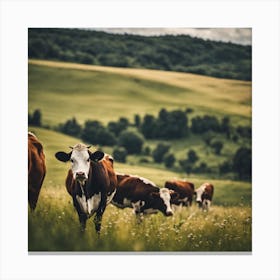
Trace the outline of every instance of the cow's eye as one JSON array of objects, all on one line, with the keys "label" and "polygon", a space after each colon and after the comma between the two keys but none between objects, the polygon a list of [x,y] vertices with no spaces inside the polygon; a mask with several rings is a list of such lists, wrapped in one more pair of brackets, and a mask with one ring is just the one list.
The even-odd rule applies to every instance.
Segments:
[{"label": "cow's eye", "polygon": [[69,160],[73,163],[75,161],[72,159]]},{"label": "cow's eye", "polygon": [[88,158],[87,161],[88,163],[90,160],[90,158]]}]

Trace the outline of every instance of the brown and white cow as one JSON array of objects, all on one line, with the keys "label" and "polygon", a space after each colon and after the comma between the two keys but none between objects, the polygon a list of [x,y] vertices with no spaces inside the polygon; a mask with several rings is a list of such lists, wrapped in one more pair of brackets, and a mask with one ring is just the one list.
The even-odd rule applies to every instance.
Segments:
[{"label": "brown and white cow", "polygon": [[116,193],[112,200],[112,204],[120,208],[124,208],[129,207],[134,209],[134,214],[146,214],[157,213],[158,211],[162,212],[165,216],[169,216],[173,215],[173,211],[171,208],[170,203],[171,195],[169,190],[165,188],[161,188],[157,187],[154,183],[147,179],[134,175],[128,175],[117,173],[118,184]]},{"label": "brown and white cow", "polygon": [[213,196],[214,191],[214,187],[212,184],[208,183],[204,183],[197,189],[196,189],[194,194],[196,195],[196,201],[199,207],[203,209],[204,210],[208,210],[211,204]]},{"label": "brown and white cow", "polygon": [[111,156],[107,155],[100,151],[96,151],[92,153],[86,145],[80,143],[75,145],[69,153],[61,152],[57,152],[54,157],[63,162],[71,161],[71,168],[68,172],[66,180],[66,187],[68,192],[72,197],[74,206],[78,214],[80,223],[83,231],[85,228],[87,219],[95,214],[94,221],[96,233],[100,234],[102,217],[105,210],[106,205],[110,203],[116,191],[117,180],[113,165],[113,159]]},{"label": "brown and white cow", "polygon": [[169,180],[165,182],[165,188],[167,188],[174,191],[180,195],[175,199],[171,200],[171,204],[174,205],[191,206],[192,204],[193,197],[194,191],[194,184],[190,182],[183,180],[173,179],[175,180]]},{"label": "brown and white cow", "polygon": [[45,156],[43,151],[43,147],[36,136],[32,133],[28,131],[28,199],[29,205],[32,211],[34,211],[36,207],[39,195],[43,181],[45,177],[46,171]]}]

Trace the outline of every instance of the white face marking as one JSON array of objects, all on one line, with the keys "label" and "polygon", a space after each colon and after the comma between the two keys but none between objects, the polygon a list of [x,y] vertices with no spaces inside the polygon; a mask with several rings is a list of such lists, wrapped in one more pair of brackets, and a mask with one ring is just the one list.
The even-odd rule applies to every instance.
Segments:
[{"label": "white face marking", "polygon": [[109,204],[112,200],[116,192],[116,188],[111,194],[107,196],[107,204]]},{"label": "white face marking", "polygon": [[160,196],[167,208],[166,210],[166,214],[168,212],[172,212],[173,214],[173,212],[170,205],[170,201],[171,197],[170,194],[169,189],[165,188],[161,188],[160,191]]},{"label": "white face marking", "polygon": [[88,210],[88,214],[91,215],[98,209],[101,199],[101,192],[98,192],[100,193],[94,195],[87,200]]},{"label": "white face marking", "polygon": [[196,192],[196,202],[202,202],[202,195],[205,190],[205,187],[207,186],[203,185],[197,189]]},{"label": "white face marking", "polygon": [[81,209],[84,213],[88,214],[88,207],[85,195],[81,195],[83,196],[81,197],[77,195],[76,194],[76,198],[79,204]]},{"label": "white face marking", "polygon": [[89,154],[87,148],[80,150],[73,149],[71,156],[71,160],[70,158],[72,164],[71,168],[73,173],[73,178],[76,179],[77,175],[77,173],[83,173],[85,177],[86,180],[88,177],[90,166]]}]

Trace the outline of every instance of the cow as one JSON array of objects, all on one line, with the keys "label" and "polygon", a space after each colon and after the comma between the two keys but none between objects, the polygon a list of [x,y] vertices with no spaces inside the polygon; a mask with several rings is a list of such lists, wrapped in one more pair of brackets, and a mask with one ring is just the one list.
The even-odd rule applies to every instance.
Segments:
[{"label": "cow", "polygon": [[214,187],[212,184],[208,183],[204,183],[197,189],[196,189],[194,194],[196,195],[196,201],[199,207],[203,209],[204,210],[208,210],[211,204],[213,196],[214,191]]},{"label": "cow", "polygon": [[118,184],[116,193],[112,200],[112,204],[120,208],[124,208],[128,207],[133,208],[135,215],[144,214],[148,214],[157,213],[158,211],[162,212],[166,216],[173,216],[173,211],[170,205],[170,200],[175,194],[172,190],[172,192],[165,188],[161,188],[157,187],[154,183],[149,180],[145,178],[140,177],[136,175],[130,175],[117,173],[117,178]]},{"label": "cow", "polygon": [[101,151],[90,152],[89,148],[91,147],[81,143],[79,143],[72,147],[70,152],[58,152],[54,155],[59,161],[66,162],[71,162],[71,167],[68,172],[66,180],[66,189],[73,199],[73,203],[78,215],[82,231],[84,231],[86,227],[86,221],[95,214],[94,219],[95,229],[99,237],[101,228],[102,217],[108,203],[110,203],[116,191],[117,179],[113,166],[113,158]]},{"label": "cow", "polygon": [[36,136],[32,133],[28,131],[28,201],[31,211],[34,211],[36,207],[39,196],[40,191],[46,174],[46,170],[45,157],[42,144],[41,144]]},{"label": "cow", "polygon": [[165,188],[172,190],[179,194],[179,197],[175,199],[171,200],[171,204],[179,206],[179,205],[186,206],[191,206],[192,204],[193,197],[194,191],[194,184],[190,182],[183,180],[173,179],[175,180],[169,180],[165,182]]}]

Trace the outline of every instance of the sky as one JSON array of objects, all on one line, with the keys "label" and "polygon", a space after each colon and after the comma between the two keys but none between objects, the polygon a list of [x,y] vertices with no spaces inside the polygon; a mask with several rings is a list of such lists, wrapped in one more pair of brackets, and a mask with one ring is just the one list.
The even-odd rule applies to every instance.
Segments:
[{"label": "sky", "polygon": [[189,35],[193,37],[197,37],[205,39],[209,39],[217,41],[230,42],[245,45],[251,45],[251,28],[95,28],[95,30],[103,31],[111,33],[125,34],[124,33],[141,35],[148,36],[159,35],[174,34],[172,35],[182,34]]}]

